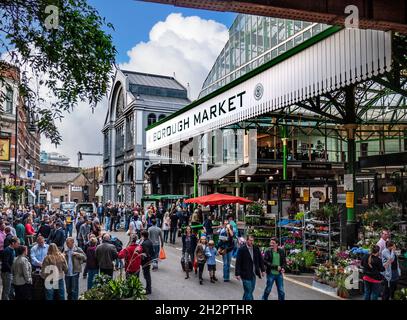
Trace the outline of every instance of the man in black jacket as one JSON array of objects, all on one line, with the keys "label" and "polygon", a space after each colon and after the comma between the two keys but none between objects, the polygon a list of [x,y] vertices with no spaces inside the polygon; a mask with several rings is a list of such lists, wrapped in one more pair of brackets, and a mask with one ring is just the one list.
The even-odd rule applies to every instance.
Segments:
[{"label": "man in black jacket", "polygon": [[3,257],[1,267],[1,271],[2,287],[3,285],[1,300],[9,300],[10,298],[13,277],[12,276],[12,266],[14,261],[15,255],[15,250],[19,245],[19,239],[16,237],[12,237],[8,246],[4,248]]},{"label": "man in black jacket", "polygon": [[152,241],[149,239],[149,235],[147,230],[143,230],[141,233],[142,237],[142,240],[141,244],[143,252],[142,255],[142,261],[143,275],[146,281],[146,294],[151,294],[151,279],[150,266],[152,258],[154,254],[153,245]]},{"label": "man in black jacket", "polygon": [[267,281],[266,287],[262,299],[267,301],[270,293],[271,293],[274,282],[276,282],[278,294],[278,298],[280,301],[285,300],[285,296],[283,282],[283,275],[285,271],[286,261],[285,251],[278,247],[279,243],[276,238],[272,238],[270,242],[270,248],[265,251],[264,258],[264,263],[266,267]]},{"label": "man in black jacket", "polygon": [[264,276],[265,269],[263,259],[260,250],[257,246],[254,246],[254,237],[250,235],[247,237],[246,244],[239,248],[236,259],[235,270],[235,275],[238,280],[242,280],[244,292],[243,296],[243,300],[253,300],[253,293],[255,288],[256,280],[256,275],[261,279],[262,274]]},{"label": "man in black jacket", "polygon": [[51,233],[49,237],[48,242],[50,244],[54,242],[61,252],[63,252],[65,240],[65,233],[62,227],[62,223],[58,221],[55,224],[55,228]]}]

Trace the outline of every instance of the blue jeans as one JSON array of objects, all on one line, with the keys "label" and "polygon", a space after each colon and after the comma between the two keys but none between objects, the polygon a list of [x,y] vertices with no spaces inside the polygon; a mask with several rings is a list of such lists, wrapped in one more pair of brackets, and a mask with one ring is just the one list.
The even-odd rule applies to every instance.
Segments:
[{"label": "blue jeans", "polygon": [[177,228],[174,228],[170,229],[170,243],[171,243],[175,244],[175,242],[177,235]]},{"label": "blue jeans", "polygon": [[164,233],[164,242],[167,243],[168,242],[169,230],[165,230],[163,231]]},{"label": "blue jeans", "polygon": [[125,226],[124,228],[126,232],[129,228],[130,222],[131,217],[129,216],[125,218]]},{"label": "blue jeans", "polygon": [[88,270],[87,286],[87,290],[89,290],[93,287],[94,283],[93,284],[94,278],[99,272],[99,269],[88,269],[87,272]]},{"label": "blue jeans", "polygon": [[65,233],[65,237],[72,237],[73,229],[73,224],[71,223],[72,224],[67,224],[66,226]]},{"label": "blue jeans", "polygon": [[230,267],[232,256],[232,251],[228,253],[227,253],[222,257],[223,259],[223,279],[226,280],[230,280]]},{"label": "blue jeans", "polygon": [[373,283],[366,281],[364,281],[364,300],[378,300],[379,295],[380,297],[381,289],[381,283]]},{"label": "blue jeans", "polygon": [[153,264],[153,269],[157,269],[158,267],[158,259],[160,250],[160,246],[159,244],[157,245],[153,245],[153,253],[154,251],[153,260],[152,266]]},{"label": "blue jeans", "polygon": [[78,300],[79,290],[79,274],[76,274],[72,276],[65,276],[66,289],[67,293],[67,300]]},{"label": "blue jeans", "polygon": [[255,287],[256,282],[256,278],[254,277],[253,279],[249,280],[242,279],[243,286],[244,292],[243,296],[243,300],[254,300],[253,298],[253,294]]},{"label": "blue jeans", "polygon": [[58,284],[58,289],[52,289],[54,288],[48,289],[46,287],[45,292],[45,296],[46,300],[54,300],[54,293],[57,292],[58,292],[59,298],[59,300],[65,300],[65,290],[64,279],[59,279]]},{"label": "blue jeans", "polygon": [[98,218],[101,225],[103,222],[103,215],[101,212],[99,215],[98,213]]},{"label": "blue jeans", "polygon": [[106,217],[105,220],[105,231],[109,231],[110,227],[110,225],[111,217]]},{"label": "blue jeans", "polygon": [[283,283],[283,276],[280,272],[278,275],[274,275],[271,273],[267,275],[267,281],[266,286],[262,299],[264,300],[268,300],[269,294],[271,293],[274,282],[276,282],[278,294],[278,299],[281,301],[285,300],[284,286]]}]

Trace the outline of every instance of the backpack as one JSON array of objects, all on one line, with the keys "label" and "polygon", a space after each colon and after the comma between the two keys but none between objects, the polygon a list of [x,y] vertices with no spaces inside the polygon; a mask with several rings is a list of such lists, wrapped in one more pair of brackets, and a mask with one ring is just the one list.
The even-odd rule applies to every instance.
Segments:
[{"label": "backpack", "polygon": [[120,252],[123,248],[123,243],[120,239],[116,237],[112,237],[111,239],[111,243],[115,246],[117,251]]}]

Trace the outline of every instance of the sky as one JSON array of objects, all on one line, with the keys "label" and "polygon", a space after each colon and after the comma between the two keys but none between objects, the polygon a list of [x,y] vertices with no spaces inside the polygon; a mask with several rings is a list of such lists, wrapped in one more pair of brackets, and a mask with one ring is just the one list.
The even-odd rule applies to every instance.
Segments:
[{"label": "sky", "polygon": [[[185,86],[190,85],[191,98],[196,98],[203,82],[228,38],[228,30],[237,14],[188,9],[166,5],[130,0],[89,0],[88,2],[98,10],[101,16],[113,24],[115,30],[110,32],[113,38],[113,42],[117,50],[116,64],[122,69],[173,76]],[[87,103],[80,103],[74,111],[66,114],[63,121],[56,123],[62,135],[63,141],[57,148],[44,138],[41,139],[41,150],[58,152],[71,158],[70,162],[73,167],[77,165],[77,151],[92,153],[103,153],[103,137],[101,131],[106,116],[108,100],[107,96],[97,107],[93,113]],[[103,163],[101,157],[84,156],[80,166],[88,167]]]}]

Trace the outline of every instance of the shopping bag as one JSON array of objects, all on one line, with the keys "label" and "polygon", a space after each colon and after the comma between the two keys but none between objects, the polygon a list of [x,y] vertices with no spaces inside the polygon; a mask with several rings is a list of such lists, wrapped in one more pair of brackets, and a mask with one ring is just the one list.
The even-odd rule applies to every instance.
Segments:
[{"label": "shopping bag", "polygon": [[198,263],[196,258],[195,257],[193,265],[193,269],[196,270],[198,269]]},{"label": "shopping bag", "polygon": [[166,259],[166,255],[165,251],[163,247],[162,246],[159,253],[159,257],[161,261],[162,260]]}]

